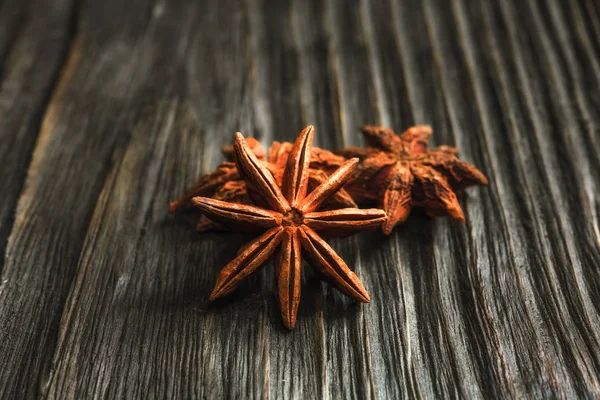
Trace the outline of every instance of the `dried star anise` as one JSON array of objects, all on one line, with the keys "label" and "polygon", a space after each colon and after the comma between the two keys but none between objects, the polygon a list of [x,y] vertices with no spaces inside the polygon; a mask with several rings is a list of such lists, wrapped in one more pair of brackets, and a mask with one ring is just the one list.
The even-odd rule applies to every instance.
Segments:
[{"label": "dried star anise", "polygon": [[[197,196],[204,197],[210,197],[218,200],[246,204],[252,204],[251,199],[247,196],[245,184],[240,175],[234,162],[235,158],[233,146],[224,146],[222,150],[228,160],[219,165],[215,171],[200,177],[191,189],[179,199],[170,203],[170,213],[193,207],[192,198]],[[281,187],[284,172],[288,157],[293,145],[288,142],[273,142],[267,154],[258,140],[251,137],[246,139],[247,143],[254,154],[274,177],[276,183]],[[319,185],[325,182],[330,174],[342,165],[346,159],[329,151],[313,147],[310,162],[308,184],[308,189],[313,190]],[[323,207],[329,209],[333,209],[345,207],[356,207],[354,200],[344,189],[340,189],[327,200]],[[220,229],[224,227],[201,215],[197,227],[197,231],[206,231],[212,229]]]},{"label": "dried star anise", "polygon": [[385,234],[389,235],[396,224],[403,222],[408,218],[412,207],[422,207],[429,216],[449,215],[456,219],[464,221],[464,216],[455,192],[469,186],[488,183],[487,178],[475,167],[457,158],[457,148],[444,146],[428,149],[428,140],[432,132],[431,126],[421,125],[409,128],[401,135],[397,135],[392,129],[376,126],[363,126],[361,130],[369,146],[365,148],[346,148],[339,152],[343,156],[360,158],[361,162],[354,176],[345,188],[359,204],[375,201],[387,212],[388,219],[382,228]]},{"label": "dried star anise", "polygon": [[231,203],[203,197],[194,197],[193,201],[205,215],[217,222],[246,231],[267,231],[243,247],[235,259],[222,269],[210,297],[211,301],[233,292],[240,282],[268,260],[276,249],[280,249],[276,264],[277,291],[284,324],[288,329],[292,329],[295,325],[300,296],[301,268],[301,249],[305,252],[311,264],[343,293],[360,302],[369,302],[369,295],[358,278],[328,244],[320,237],[319,233],[331,236],[344,236],[380,226],[386,219],[385,211],[377,209],[364,210],[352,208],[325,211],[316,211],[323,202],[341,188],[356,167],[358,159],[348,160],[324,182],[307,195],[312,142],[314,130],[311,125],[302,131],[289,153],[283,175],[281,189],[265,165],[258,160],[240,133],[236,134],[234,149],[237,168],[245,183],[248,194],[258,206]]}]

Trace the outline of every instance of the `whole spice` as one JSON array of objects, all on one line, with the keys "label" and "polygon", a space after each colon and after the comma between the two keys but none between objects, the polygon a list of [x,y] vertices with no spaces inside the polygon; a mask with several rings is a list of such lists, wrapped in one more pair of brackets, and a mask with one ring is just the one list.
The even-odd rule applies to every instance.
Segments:
[{"label": "whole spice", "polygon": [[[192,198],[197,196],[208,197],[224,201],[246,204],[253,204],[246,192],[246,186],[240,175],[234,162],[235,157],[233,146],[224,146],[222,150],[228,161],[219,165],[215,171],[200,177],[191,189],[179,199],[170,203],[169,211],[173,213],[193,207]],[[258,160],[269,170],[278,186],[281,187],[286,164],[293,145],[288,142],[273,142],[267,154],[259,141],[251,137],[246,139],[248,145]],[[312,191],[319,185],[325,182],[330,174],[342,165],[346,159],[329,151],[313,147],[310,162],[308,180],[308,189]],[[322,204],[324,209],[333,209],[345,207],[356,207],[354,200],[344,189],[340,189]],[[201,215],[197,226],[197,231],[206,231],[212,229],[223,229],[223,226]]]},{"label": "whole spice", "polygon": [[349,183],[345,188],[358,203],[377,202],[387,213],[388,219],[382,228],[385,234],[389,235],[394,227],[407,219],[413,207],[422,207],[429,216],[437,216],[447,214],[458,220],[464,221],[464,216],[455,192],[472,185],[487,184],[487,178],[475,167],[457,158],[457,148],[445,146],[428,149],[428,140],[433,131],[430,126],[420,125],[409,128],[401,135],[397,135],[392,129],[376,126],[363,126],[361,130],[369,146],[365,148],[345,148],[339,153],[346,157],[357,157],[361,159],[359,167]]},{"label": "whole spice", "polygon": [[328,211],[317,211],[320,205],[342,187],[357,166],[358,158],[346,162],[307,196],[312,143],[314,132],[313,126],[309,126],[302,131],[289,153],[284,171],[281,190],[270,172],[251,150],[241,134],[236,134],[234,148],[237,168],[245,182],[248,194],[257,206],[231,203],[203,197],[194,197],[193,201],[205,215],[217,222],[246,231],[266,231],[241,249],[235,259],[222,269],[210,297],[211,301],[234,291],[241,281],[263,264],[279,248],[276,271],[277,291],[284,324],[289,330],[295,326],[300,296],[301,268],[301,254],[303,249],[312,265],[339,290],[357,301],[364,302],[370,301],[369,295],[358,278],[328,244],[320,237],[319,233],[331,236],[345,236],[364,230],[379,227],[386,219],[385,211],[377,209],[362,210],[355,207]]}]

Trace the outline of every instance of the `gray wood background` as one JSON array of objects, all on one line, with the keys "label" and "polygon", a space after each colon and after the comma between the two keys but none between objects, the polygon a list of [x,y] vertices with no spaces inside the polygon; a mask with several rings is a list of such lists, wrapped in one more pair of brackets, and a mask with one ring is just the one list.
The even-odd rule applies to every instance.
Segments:
[{"label": "gray wood background", "polygon": [[[471,0],[332,1],[0,0],[0,398],[388,398],[600,398],[600,5],[595,0]],[[373,301],[366,305],[354,305],[306,269],[297,328],[290,333],[283,328],[272,289],[273,267],[270,263],[227,299],[209,305],[207,299],[218,272],[248,238],[236,235],[196,234],[187,223],[167,215],[167,205],[200,175],[221,162],[220,145],[229,143],[237,129],[268,144],[273,140],[291,140],[307,123],[315,124],[317,145],[330,149],[363,143],[357,128],[363,124],[382,124],[401,131],[412,124],[427,123],[434,127],[433,143],[457,145],[463,158],[482,169],[490,179],[489,187],[472,188],[462,197],[467,223],[414,215],[389,238],[375,232],[331,242],[364,282]]]}]

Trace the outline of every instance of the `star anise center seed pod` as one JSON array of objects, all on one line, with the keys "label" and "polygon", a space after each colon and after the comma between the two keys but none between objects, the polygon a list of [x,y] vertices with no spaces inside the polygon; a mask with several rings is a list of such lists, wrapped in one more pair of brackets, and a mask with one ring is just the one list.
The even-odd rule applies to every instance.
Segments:
[{"label": "star anise center seed pod", "polygon": [[290,211],[286,212],[283,216],[282,222],[283,226],[298,226],[303,224],[304,222],[304,218],[302,212],[294,208],[293,207]]},{"label": "star anise center seed pod", "polygon": [[369,146],[368,148],[345,148],[340,153],[346,157],[359,157],[361,161],[358,169],[351,181],[345,188],[359,203],[374,201],[387,212],[388,220],[383,226],[384,233],[389,235],[394,227],[407,219],[413,207],[422,207],[428,215],[435,216],[446,214],[464,222],[464,215],[455,193],[471,185],[487,184],[487,178],[475,167],[459,159],[455,148],[447,146],[428,148],[428,141],[432,131],[431,127],[424,125],[410,127],[401,135],[397,135],[392,129],[376,126],[363,126],[361,130]]},{"label": "star anise center seed pod", "polygon": [[257,205],[236,204],[203,197],[194,197],[193,201],[205,215],[216,222],[246,230],[259,228],[265,232],[242,248],[235,259],[222,269],[209,299],[213,300],[233,292],[241,281],[267,261],[275,251],[279,249],[276,272],[277,290],[284,324],[289,330],[295,326],[300,296],[301,266],[301,256],[303,252],[316,269],[339,290],[357,301],[366,302],[370,300],[368,293],[358,278],[328,244],[320,237],[319,233],[335,236],[345,236],[363,230],[376,228],[386,221],[386,213],[382,210],[376,209],[364,210],[353,208],[325,211],[317,211],[320,205],[340,189],[352,174],[358,162],[356,158],[347,161],[324,182],[308,194],[309,167],[314,129],[311,125],[302,131],[289,153],[280,189],[273,176],[254,154],[240,133],[236,134],[234,149],[237,168],[245,183],[249,195]]}]

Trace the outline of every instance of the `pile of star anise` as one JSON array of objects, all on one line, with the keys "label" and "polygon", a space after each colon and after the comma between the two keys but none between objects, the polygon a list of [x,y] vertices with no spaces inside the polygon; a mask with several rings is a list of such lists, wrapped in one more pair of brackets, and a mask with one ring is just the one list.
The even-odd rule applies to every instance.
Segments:
[{"label": "pile of star anise", "polygon": [[[214,300],[235,290],[242,280],[261,266],[278,250],[276,269],[277,290],[284,323],[289,330],[294,327],[300,298],[301,252],[305,254],[309,262],[330,282],[343,293],[360,302],[369,302],[369,296],[359,279],[322,237],[348,236],[359,231],[380,227],[387,236],[395,226],[407,219],[413,207],[422,209],[430,216],[449,215],[464,222],[464,216],[455,192],[476,184],[487,184],[487,179],[478,169],[457,158],[457,149],[447,146],[428,148],[428,139],[432,132],[430,126],[413,126],[400,135],[387,128],[366,125],[362,129],[368,148],[345,148],[336,153],[312,147],[314,129],[311,125],[302,131],[294,144],[274,142],[267,153],[258,141],[236,134],[234,145],[222,148],[227,160],[214,171],[201,177],[185,196],[169,205],[171,213],[192,208],[200,211],[199,231],[214,229],[261,233],[258,237],[240,249],[236,258],[222,269],[210,298]],[[360,209],[357,205],[377,205],[376,209]]]}]

